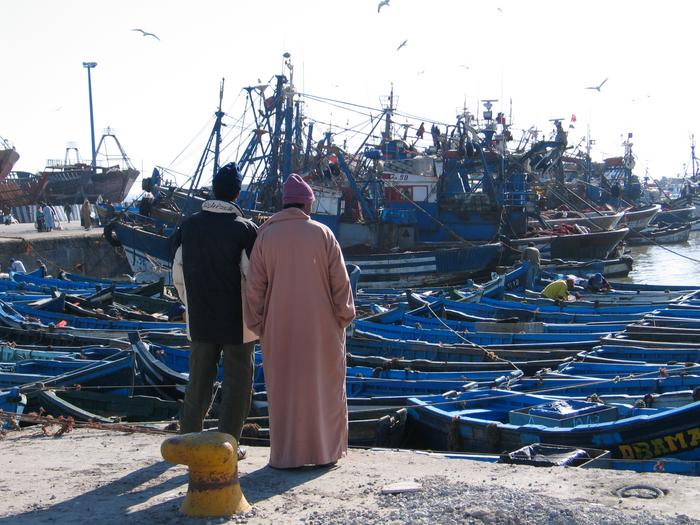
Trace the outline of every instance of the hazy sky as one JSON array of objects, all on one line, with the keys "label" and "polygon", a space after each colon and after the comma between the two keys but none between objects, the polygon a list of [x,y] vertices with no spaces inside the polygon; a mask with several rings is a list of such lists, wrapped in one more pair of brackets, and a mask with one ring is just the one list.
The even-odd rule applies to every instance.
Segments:
[{"label": "hazy sky", "polygon": [[[90,158],[86,60],[99,63],[92,73],[96,135],[110,125],[137,168],[149,174],[156,164],[188,173],[193,170],[207,138],[216,106],[220,79],[226,77],[224,108],[233,124],[242,107],[241,88],[282,72],[282,53],[289,52],[295,65],[295,86],[303,92],[378,108],[393,81],[399,111],[451,124],[463,103],[474,113],[479,99],[500,99],[495,108],[512,114],[515,130],[537,127],[549,134],[552,118],[577,118],[568,143],[577,144],[590,124],[594,159],[622,154],[622,138],[633,132],[638,174],[659,177],[678,174],[690,160],[690,140],[700,113],[695,97],[698,89],[697,30],[700,23],[700,3],[673,1],[531,1],[469,2],[465,0],[393,0],[378,13],[375,0],[247,1],[126,0],[106,3],[95,0],[24,0],[4,3],[1,35],[3,80],[0,101],[0,136],[11,141],[21,155],[15,169],[30,171],[42,170],[47,159],[63,158],[67,142],[76,142],[84,159]],[[354,125],[367,118],[310,102],[305,105],[309,117],[340,126]],[[158,35],[161,41],[139,35],[133,28],[142,28]],[[600,92],[583,89],[609,78]],[[318,124],[316,137],[329,126]],[[189,145],[188,153],[171,163]],[[406,47],[395,50],[406,39]]]}]

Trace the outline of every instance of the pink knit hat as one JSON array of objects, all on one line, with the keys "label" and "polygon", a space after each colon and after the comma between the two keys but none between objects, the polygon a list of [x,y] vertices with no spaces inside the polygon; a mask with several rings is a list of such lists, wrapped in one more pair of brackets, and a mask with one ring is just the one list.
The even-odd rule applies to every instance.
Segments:
[{"label": "pink knit hat", "polygon": [[313,202],[315,198],[312,188],[297,174],[291,174],[285,182],[283,188],[283,204],[309,204]]}]

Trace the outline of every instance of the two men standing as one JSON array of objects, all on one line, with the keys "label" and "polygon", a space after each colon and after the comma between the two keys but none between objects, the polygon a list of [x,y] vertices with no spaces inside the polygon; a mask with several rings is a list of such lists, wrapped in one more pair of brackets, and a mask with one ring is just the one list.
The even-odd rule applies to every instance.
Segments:
[{"label": "two men standing", "polygon": [[348,422],[345,386],[345,329],[355,316],[353,297],[341,250],[331,230],[310,218],[311,204],[315,199],[312,189],[295,173],[284,184],[283,199],[284,209],[273,216],[257,231],[233,202],[240,192],[241,180],[233,163],[220,169],[213,181],[215,200],[204,202],[201,211],[185,220],[176,235],[177,251],[173,265],[173,279],[187,309],[188,329],[191,341],[190,373],[181,425],[181,432],[202,431],[202,421],[210,405],[219,357],[223,352],[224,364],[219,429],[239,439],[250,405],[253,370],[253,339],[260,336],[270,423],[270,466],[278,468],[333,464],[346,453],[348,438]]}]

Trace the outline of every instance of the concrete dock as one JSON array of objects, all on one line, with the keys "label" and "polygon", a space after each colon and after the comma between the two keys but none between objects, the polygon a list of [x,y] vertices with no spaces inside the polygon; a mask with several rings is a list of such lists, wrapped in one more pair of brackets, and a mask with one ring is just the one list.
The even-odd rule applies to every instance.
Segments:
[{"label": "concrete dock", "polygon": [[[450,524],[454,523],[495,524],[677,524],[700,523],[700,478],[657,473],[639,474],[632,472],[558,467],[546,468],[485,463],[459,459],[447,459],[413,451],[353,450],[333,468],[306,468],[282,471],[267,467],[269,449],[250,446],[247,458],[239,464],[240,485],[245,496],[254,507],[250,514],[230,519],[187,519],[177,512],[187,489],[186,467],[163,462],[159,447],[166,435],[128,434],[92,429],[77,429],[58,438],[45,436],[37,426],[18,431],[9,431],[0,444],[0,490],[0,523],[17,525],[43,523],[66,524],[93,522],[102,525],[130,523],[168,524],[177,523],[355,523],[368,524],[401,523]],[[664,494],[656,499],[618,496],[617,489],[641,484],[659,488]],[[384,488],[399,483],[418,484],[418,490],[394,495],[382,494]]]},{"label": "concrete dock", "polygon": [[0,225],[0,265],[3,272],[7,268],[10,258],[21,259],[28,272],[36,268],[38,258],[46,265],[50,273],[56,274],[61,268],[66,271],[84,274],[96,277],[118,277],[130,272],[126,259],[120,250],[113,247],[103,238],[101,226],[86,231],[77,220],[70,223],[62,223],[62,229],[49,232],[37,232],[33,224],[24,223],[9,225]]}]

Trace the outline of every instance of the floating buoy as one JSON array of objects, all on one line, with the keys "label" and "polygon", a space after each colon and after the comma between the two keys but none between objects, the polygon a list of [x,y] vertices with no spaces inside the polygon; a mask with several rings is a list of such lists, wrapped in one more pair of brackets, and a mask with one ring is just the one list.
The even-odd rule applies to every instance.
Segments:
[{"label": "floating buoy", "polygon": [[190,433],[176,436],[166,439],[161,446],[162,457],[168,462],[187,465],[189,470],[189,481],[187,494],[179,511],[191,517],[223,517],[246,512],[251,508],[240,488],[238,477],[238,443],[229,433],[213,432]]}]

